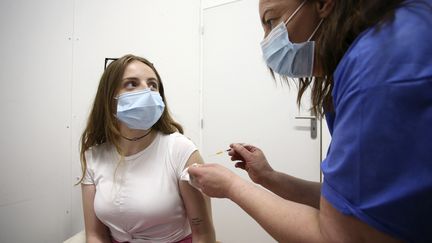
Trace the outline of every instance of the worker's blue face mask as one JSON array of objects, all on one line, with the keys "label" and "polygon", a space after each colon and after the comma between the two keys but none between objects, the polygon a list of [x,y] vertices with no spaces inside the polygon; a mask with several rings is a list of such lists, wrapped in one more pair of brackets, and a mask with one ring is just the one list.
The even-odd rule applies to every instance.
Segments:
[{"label": "worker's blue face mask", "polygon": [[315,41],[310,41],[320,26],[323,20],[320,21],[320,22],[307,41],[302,43],[292,43],[289,39],[288,32],[286,26],[295,15],[304,5],[306,2],[305,0],[293,13],[288,19],[288,20],[277,25],[261,43],[262,52],[267,65],[275,72],[281,75],[287,76],[292,78],[311,77],[313,70]]},{"label": "worker's blue face mask", "polygon": [[132,92],[124,93],[118,96],[117,111],[117,119],[126,124],[131,129],[147,130],[153,126],[160,118],[164,110],[165,105],[159,93],[149,89],[145,89],[136,92]]}]

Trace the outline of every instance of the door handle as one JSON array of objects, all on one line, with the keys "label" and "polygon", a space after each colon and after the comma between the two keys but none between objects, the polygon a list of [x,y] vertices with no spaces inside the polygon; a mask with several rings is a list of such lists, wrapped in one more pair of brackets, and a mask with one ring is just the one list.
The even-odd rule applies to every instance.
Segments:
[{"label": "door handle", "polygon": [[317,117],[315,116],[296,116],[295,119],[309,119],[311,123],[311,137],[312,139],[316,139],[317,135]]}]

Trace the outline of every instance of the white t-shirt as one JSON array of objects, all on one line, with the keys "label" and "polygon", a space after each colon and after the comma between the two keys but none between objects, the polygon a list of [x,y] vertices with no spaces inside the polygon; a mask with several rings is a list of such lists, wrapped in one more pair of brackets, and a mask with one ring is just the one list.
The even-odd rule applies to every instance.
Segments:
[{"label": "white t-shirt", "polygon": [[86,153],[87,171],[82,184],[94,184],[96,188],[94,203],[94,209],[97,216],[110,230],[114,239],[120,242],[127,241],[133,243],[156,242],[176,242],[188,236],[191,232],[186,213],[179,189],[180,176],[187,161],[191,155],[197,148],[189,139],[178,133],[166,135],[159,132],[152,143],[145,149],[136,154],[129,156],[118,166],[120,157],[112,144],[106,143],[89,149]]}]

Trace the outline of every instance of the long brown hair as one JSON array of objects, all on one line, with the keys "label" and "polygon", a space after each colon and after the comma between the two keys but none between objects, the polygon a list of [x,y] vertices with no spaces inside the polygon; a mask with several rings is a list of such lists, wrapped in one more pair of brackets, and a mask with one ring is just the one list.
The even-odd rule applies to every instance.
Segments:
[{"label": "long brown hair", "polygon": [[[373,26],[379,26],[385,22],[393,19],[395,11],[399,6],[403,4],[404,0],[335,0],[333,8],[331,13],[324,21],[316,37],[316,50],[315,57],[317,66],[322,67],[323,77],[305,78],[300,79],[297,100],[298,105],[300,105],[302,96],[309,86],[311,86],[311,109],[314,114],[321,116],[326,112],[334,109],[332,100],[333,74],[336,68],[343,56],[350,46],[360,33]],[[309,0],[312,1],[320,1],[318,0]]]},{"label": "long brown hair", "polygon": [[87,163],[85,153],[91,147],[105,143],[110,143],[114,145],[120,155],[123,155],[119,144],[120,138],[119,124],[115,116],[117,103],[114,98],[120,86],[123,75],[127,65],[133,61],[139,61],[150,67],[156,75],[159,82],[159,92],[165,104],[165,108],[160,118],[152,128],[165,134],[170,134],[175,132],[179,132],[183,134],[183,128],[179,123],[175,122],[169,113],[168,105],[164,93],[163,83],[159,74],[151,62],[144,58],[128,54],[110,63],[104,72],[101,77],[96,95],[87,123],[86,127],[81,137],[80,160],[81,160],[82,174],[81,178],[77,184],[81,183],[84,177],[87,167]]}]

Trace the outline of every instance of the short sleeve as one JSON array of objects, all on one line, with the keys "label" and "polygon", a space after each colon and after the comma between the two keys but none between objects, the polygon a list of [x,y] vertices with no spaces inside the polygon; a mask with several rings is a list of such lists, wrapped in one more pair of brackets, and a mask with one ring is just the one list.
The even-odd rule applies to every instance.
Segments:
[{"label": "short sleeve", "polygon": [[82,184],[89,185],[94,184],[94,173],[92,169],[91,168],[91,150],[90,152],[89,150],[85,152],[86,161],[87,167],[86,165],[86,170],[85,170],[83,179],[81,183]]},{"label": "short sleeve", "polygon": [[175,134],[171,134],[173,140],[172,142],[171,157],[173,165],[177,178],[180,179],[181,175],[186,164],[193,152],[197,150],[196,146],[190,139],[183,135],[178,133],[173,133]]}]

